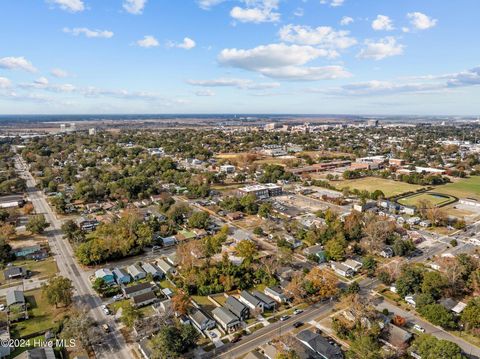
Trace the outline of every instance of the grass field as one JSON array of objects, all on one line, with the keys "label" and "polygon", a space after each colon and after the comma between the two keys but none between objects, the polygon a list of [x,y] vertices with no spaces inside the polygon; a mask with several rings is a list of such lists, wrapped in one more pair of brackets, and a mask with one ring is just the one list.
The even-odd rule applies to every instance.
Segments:
[{"label": "grass field", "polygon": [[480,200],[480,176],[474,176],[468,178],[460,179],[454,182],[439,186],[435,188],[435,192],[452,195],[458,198],[472,198]]},{"label": "grass field", "polygon": [[422,186],[409,184],[404,182],[400,182],[386,179],[369,177],[357,179],[336,181],[331,182],[338,190],[342,190],[343,188],[348,187],[351,189],[366,190],[370,192],[377,190],[381,190],[385,195],[387,197],[395,196],[404,193],[408,192],[412,192],[422,188]]},{"label": "grass field", "polygon": [[441,206],[453,202],[455,198],[445,194],[439,195],[434,194],[436,193],[425,193],[417,194],[399,199],[397,203],[408,206],[418,206],[419,201],[427,201],[434,206]]},{"label": "grass field", "polygon": [[12,324],[11,331],[13,333],[12,337],[19,338],[39,332],[44,332],[54,327],[56,322],[60,321],[63,316],[68,310],[67,308],[56,308],[48,303],[42,294],[42,290],[40,289],[25,292],[25,298],[29,306],[28,312],[29,314],[29,319]]}]

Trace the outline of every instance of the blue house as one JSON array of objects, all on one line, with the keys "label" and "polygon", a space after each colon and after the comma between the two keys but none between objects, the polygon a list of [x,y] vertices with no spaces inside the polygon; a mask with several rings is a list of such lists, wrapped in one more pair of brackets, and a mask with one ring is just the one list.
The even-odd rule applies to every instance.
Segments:
[{"label": "blue house", "polygon": [[97,278],[101,278],[108,284],[115,284],[115,279],[113,274],[111,270],[107,268],[104,268],[100,269],[95,272],[95,277]]},{"label": "blue house", "polygon": [[129,274],[125,271],[119,268],[116,268],[113,270],[113,274],[118,285],[119,284],[126,284],[131,282],[131,278]]}]

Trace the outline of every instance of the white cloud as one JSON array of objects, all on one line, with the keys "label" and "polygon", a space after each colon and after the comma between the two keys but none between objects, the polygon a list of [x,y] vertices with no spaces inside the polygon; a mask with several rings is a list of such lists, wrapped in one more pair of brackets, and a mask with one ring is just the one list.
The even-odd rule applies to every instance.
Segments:
[{"label": "white cloud", "polygon": [[114,33],[112,31],[104,30],[94,30],[86,28],[72,28],[72,29],[65,27],[64,29],[63,27],[63,32],[73,34],[71,35],[78,36],[82,34],[86,36],[88,38],[109,38],[113,37]]},{"label": "white cloud", "polygon": [[270,44],[246,50],[240,49],[226,49],[222,50],[218,57],[219,63],[225,66],[240,68],[245,70],[257,72],[268,77],[289,80],[310,80],[329,79],[347,77],[350,75],[343,67],[339,66],[313,67],[301,67],[307,63],[320,57],[332,57],[332,50],[320,49],[310,46],[288,45],[281,43],[279,44]]},{"label": "white cloud", "polygon": [[204,97],[210,97],[215,96],[215,92],[212,92],[214,91],[207,89],[203,89],[205,90],[200,90],[195,92],[196,97],[197,96]]},{"label": "white cloud", "polygon": [[394,37],[389,36],[379,40],[376,42],[372,40],[365,40],[365,48],[362,49],[357,57],[377,60],[381,60],[385,58],[399,55],[403,54],[404,45],[398,43]]},{"label": "white cloud", "polygon": [[55,68],[50,71],[50,72],[52,76],[59,78],[64,78],[69,76],[68,72],[62,69],[58,68]]},{"label": "white cloud", "polygon": [[280,39],[284,41],[305,45],[315,45],[326,48],[333,49],[344,49],[354,45],[357,43],[356,39],[349,37],[349,31],[336,31],[332,28],[327,26],[323,26],[315,28],[312,28],[308,26],[294,25],[290,24],[282,27],[279,32]]},{"label": "white cloud", "polygon": [[320,0],[320,3],[323,4],[327,4],[331,6],[332,7],[338,7],[343,5],[344,4],[344,0]]},{"label": "white cloud", "polygon": [[294,11],[293,15],[294,13],[294,16],[300,17],[304,16],[304,9],[302,8],[298,8]]},{"label": "white cloud", "polygon": [[379,31],[389,31],[394,30],[393,22],[388,16],[382,15],[377,15],[377,18],[373,21],[371,25],[374,30]]},{"label": "white cloud", "polygon": [[19,84],[19,87],[25,89],[34,89],[60,93],[68,93],[76,91],[76,87],[71,84],[51,84],[47,78],[42,76],[38,78],[31,83],[27,83]]},{"label": "white cloud", "polygon": [[411,24],[418,30],[425,30],[433,27],[437,25],[438,20],[432,18],[420,12],[415,12],[411,13],[408,13],[407,16],[410,20]]},{"label": "white cloud", "polygon": [[82,0],[49,0],[48,2],[52,4],[54,4],[58,6],[63,10],[71,12],[81,12],[85,10],[85,6]]},{"label": "white cloud", "polygon": [[198,4],[200,7],[201,8],[207,10],[214,6],[219,4],[225,1],[226,0],[197,0]]},{"label": "white cloud", "polygon": [[17,69],[26,71],[31,72],[35,72],[37,71],[35,67],[28,60],[23,57],[3,57],[5,58],[0,58],[0,68],[15,70]]},{"label": "white cloud", "polygon": [[138,46],[146,48],[155,47],[159,46],[159,42],[158,41],[155,37],[150,35],[146,35],[143,39],[137,41],[136,43]]},{"label": "white cloud", "polygon": [[343,16],[340,22],[340,25],[345,26],[346,26],[354,22],[354,19],[353,18],[348,16],[344,16],[344,18]]},{"label": "white cloud", "polygon": [[236,6],[230,11],[230,16],[236,20],[244,23],[249,22],[257,23],[272,22],[276,22],[280,20],[280,13],[275,11],[279,9],[278,8],[279,0],[244,0],[246,7],[242,7]]},{"label": "white cloud", "polygon": [[268,89],[277,88],[281,85],[277,82],[269,82],[257,83],[252,80],[247,79],[231,78],[217,78],[219,79],[207,80],[188,80],[187,82],[191,85],[195,86],[208,87],[234,87],[240,89],[254,90],[263,89]]},{"label": "white cloud", "polygon": [[0,89],[5,89],[11,87],[11,81],[7,78],[3,77],[0,77]]},{"label": "white cloud", "polygon": [[144,8],[147,2],[147,0],[124,0],[123,4],[123,8],[129,13],[137,15],[142,14]]},{"label": "white cloud", "polygon": [[190,38],[189,37],[185,37],[181,43],[169,42],[167,44],[168,47],[172,47],[181,48],[187,50],[193,49],[196,45],[196,42]]}]

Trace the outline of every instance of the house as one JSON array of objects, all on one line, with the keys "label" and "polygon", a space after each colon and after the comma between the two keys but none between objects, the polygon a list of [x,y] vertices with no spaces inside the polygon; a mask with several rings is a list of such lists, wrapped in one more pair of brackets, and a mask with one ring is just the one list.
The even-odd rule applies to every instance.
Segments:
[{"label": "house", "polygon": [[141,283],[126,287],[122,287],[122,290],[124,294],[127,298],[131,298],[145,293],[152,292],[153,290],[152,285],[149,283]]},{"label": "house", "polygon": [[169,236],[167,237],[161,237],[160,240],[163,246],[166,247],[174,246],[176,244],[176,240],[175,236]]},{"label": "house", "polygon": [[197,327],[200,331],[209,330],[214,328],[216,324],[215,321],[206,316],[200,309],[194,309],[189,313],[189,317],[193,325]]},{"label": "house", "polygon": [[127,271],[131,276],[133,279],[134,280],[138,280],[143,279],[146,277],[146,273],[139,265],[135,264],[134,264],[127,267]]},{"label": "house", "polygon": [[6,295],[6,301],[7,307],[15,306],[19,306],[23,307],[25,304],[25,299],[23,291],[19,290],[12,289],[8,289]]},{"label": "house", "polygon": [[240,302],[239,300],[232,296],[229,296],[226,301],[224,307],[234,314],[241,320],[246,320],[249,316],[250,312],[247,306]]},{"label": "house", "polygon": [[256,290],[252,292],[253,296],[257,298],[264,303],[263,304],[264,309],[269,310],[273,310],[276,306],[277,303],[270,297],[259,291]]},{"label": "house", "polygon": [[457,301],[451,298],[447,298],[440,300],[440,304],[445,307],[448,311],[451,311],[458,315],[464,310],[467,305],[463,302]]},{"label": "house", "polygon": [[108,284],[115,284],[115,279],[114,275],[110,269],[106,268],[104,268],[97,270],[95,273],[95,277],[98,279],[102,279]]},{"label": "house", "polygon": [[383,257],[385,258],[389,258],[393,257],[394,253],[393,248],[389,246],[385,246],[379,254]]},{"label": "house", "polygon": [[322,358],[325,359],[343,359],[344,357],[342,352],[340,348],[329,343],[327,339],[323,337],[319,334],[315,333],[310,330],[303,330],[297,334],[296,338],[304,345]]},{"label": "house", "polygon": [[47,346],[45,347],[39,347],[25,351],[15,357],[15,359],[55,359],[55,353],[53,347]]},{"label": "house", "polygon": [[156,263],[160,270],[166,275],[175,273],[175,268],[170,265],[163,259],[158,259]]},{"label": "house", "polygon": [[[10,339],[11,339],[9,329],[6,323],[0,328],[0,343],[9,343]],[[5,345],[0,345],[0,358],[5,358],[9,357],[11,352],[13,348],[11,346],[7,345],[3,344]]]},{"label": "house", "polygon": [[26,271],[23,267],[19,267],[11,266],[4,270],[4,275],[5,279],[16,279],[25,277],[26,273]]},{"label": "house", "polygon": [[44,248],[39,245],[32,245],[34,246],[30,246],[19,248],[13,249],[12,251],[16,258],[21,258],[39,260],[48,257],[48,252],[47,248]]},{"label": "house", "polygon": [[165,295],[165,297],[169,298],[169,299],[173,297],[174,293],[170,288],[164,288],[160,290],[162,291],[161,292]]},{"label": "house", "polygon": [[194,232],[186,230],[180,230],[175,236],[177,242],[179,242],[191,240],[196,238],[196,234]]},{"label": "house", "polygon": [[338,274],[345,277],[351,277],[355,274],[352,268],[348,267],[341,263],[335,262],[331,262],[331,266],[334,271]]},{"label": "house", "polygon": [[230,173],[234,173],[235,171],[235,166],[231,165],[222,165],[220,166],[220,170],[221,172]]},{"label": "house", "polygon": [[123,284],[127,284],[131,282],[131,278],[129,274],[125,271],[122,269],[118,268],[114,268],[113,273],[115,280],[119,285]]},{"label": "house", "polygon": [[264,291],[264,293],[268,296],[272,298],[276,301],[280,303],[284,303],[288,301],[288,297],[284,294],[282,289],[278,286],[274,286],[272,287],[266,287]]},{"label": "house", "polygon": [[178,264],[177,256],[176,252],[174,252],[165,256],[165,260],[172,266],[177,266]]},{"label": "house", "polygon": [[218,307],[212,310],[212,314],[214,318],[221,327],[228,333],[232,332],[238,329],[241,325],[240,320],[231,312],[227,309],[223,307]]},{"label": "house", "polygon": [[244,289],[240,294],[239,299],[239,301],[246,305],[250,310],[254,311],[258,311],[262,313],[264,312],[264,303],[258,298],[254,296]]},{"label": "house", "polygon": [[146,262],[147,263],[143,263],[142,266],[143,269],[147,274],[151,274],[154,279],[159,279],[164,277],[164,275],[163,271],[161,271],[159,267],[154,264]]},{"label": "house", "polygon": [[326,258],[326,254],[321,244],[319,244],[303,249],[303,253],[308,257],[314,256],[318,263],[322,263],[325,262]]},{"label": "house", "polygon": [[379,339],[383,342],[392,348],[399,349],[407,347],[409,342],[412,337],[411,333],[397,326],[392,324],[387,325],[389,332],[388,340]]},{"label": "house", "polygon": [[424,220],[422,221],[418,224],[422,227],[425,227],[426,228],[431,226],[431,221],[427,220]]},{"label": "house", "polygon": [[154,292],[152,291],[144,293],[131,297],[133,304],[133,306],[137,307],[137,308],[151,304],[157,301],[158,299]]},{"label": "house", "polygon": [[8,195],[6,196],[1,196],[0,199],[0,208],[5,208],[3,209],[10,208],[21,207],[24,205],[25,201],[22,195]]},{"label": "house", "polygon": [[409,304],[413,306],[414,307],[416,306],[416,302],[417,296],[415,295],[407,295],[409,296],[405,296],[404,300]]},{"label": "house", "polygon": [[356,260],[352,259],[348,259],[343,262],[344,263],[342,264],[349,268],[351,268],[354,272],[358,272],[362,267],[364,265],[360,262]]}]

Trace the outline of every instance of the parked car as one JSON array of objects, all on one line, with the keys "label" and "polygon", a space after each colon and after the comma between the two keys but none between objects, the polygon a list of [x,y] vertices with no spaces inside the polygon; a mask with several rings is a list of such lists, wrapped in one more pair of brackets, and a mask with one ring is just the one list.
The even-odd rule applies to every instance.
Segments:
[{"label": "parked car", "polygon": [[293,313],[295,315],[297,315],[303,313],[303,310],[299,309],[295,309]]},{"label": "parked car", "polygon": [[210,337],[212,338],[216,338],[217,336],[218,335],[214,332],[209,332]]},{"label": "parked car", "polygon": [[289,319],[291,317],[289,315],[285,315],[280,317],[280,321],[284,321]]},{"label": "parked car", "polygon": [[118,301],[123,299],[123,295],[122,294],[118,294],[112,297],[114,298],[111,298],[115,301]]},{"label": "parked car", "polygon": [[413,327],[413,329],[422,333],[426,332],[425,331],[425,329],[419,325],[417,324],[416,323]]},{"label": "parked car", "polygon": [[301,322],[295,322],[293,325],[294,328],[298,328],[302,326],[304,324]]},{"label": "parked car", "polygon": [[106,305],[102,305],[102,309],[106,315],[109,315],[110,313],[110,311]]},{"label": "parked car", "polygon": [[0,311],[4,311],[6,307],[5,306],[4,304],[0,304]]}]

